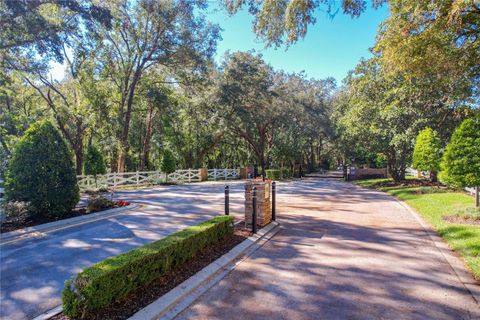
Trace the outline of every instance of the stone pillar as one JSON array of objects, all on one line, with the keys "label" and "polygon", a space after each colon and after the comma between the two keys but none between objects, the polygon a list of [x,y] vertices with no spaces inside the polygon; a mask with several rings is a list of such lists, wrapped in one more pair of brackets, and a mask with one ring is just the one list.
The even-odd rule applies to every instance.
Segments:
[{"label": "stone pillar", "polygon": [[271,222],[272,218],[271,213],[271,203],[270,198],[271,180],[266,179],[264,182],[260,179],[255,179],[253,180],[248,180],[245,185],[245,222],[248,226],[252,224],[252,220],[253,204],[252,191],[253,187],[256,187],[257,193],[257,206],[256,210],[257,216],[257,225],[261,227],[266,225]]},{"label": "stone pillar", "polygon": [[240,170],[240,179],[247,179],[248,177],[248,168],[246,167],[241,167]]},{"label": "stone pillar", "polygon": [[201,181],[205,181],[208,180],[208,172],[207,168],[202,168],[198,169],[199,171],[199,176],[200,174]]}]

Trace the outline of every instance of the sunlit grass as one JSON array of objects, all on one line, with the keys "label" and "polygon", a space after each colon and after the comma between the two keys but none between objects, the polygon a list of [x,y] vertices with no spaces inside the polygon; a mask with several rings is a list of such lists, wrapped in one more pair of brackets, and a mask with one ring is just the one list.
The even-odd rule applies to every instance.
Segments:
[{"label": "sunlit grass", "polygon": [[451,215],[460,210],[474,206],[474,198],[462,192],[436,192],[434,189],[430,190],[434,193],[428,193],[428,188],[398,186],[377,188],[374,186],[380,182],[389,181],[386,179],[372,179],[368,180],[355,181],[354,183],[365,187],[375,188],[388,193],[402,200],[417,211],[424,219],[428,221],[445,240],[451,248],[460,254],[477,279],[480,279],[480,226],[476,225],[454,224],[443,220],[443,215]]}]

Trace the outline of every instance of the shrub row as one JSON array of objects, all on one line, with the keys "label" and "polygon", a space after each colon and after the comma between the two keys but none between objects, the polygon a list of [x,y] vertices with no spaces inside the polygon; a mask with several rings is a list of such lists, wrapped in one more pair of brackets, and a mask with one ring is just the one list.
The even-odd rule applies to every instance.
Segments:
[{"label": "shrub row", "polygon": [[266,178],[273,180],[279,180],[292,177],[291,176],[291,170],[287,169],[288,168],[285,168],[281,169],[270,169],[266,170]]},{"label": "shrub row", "polygon": [[83,270],[74,278],[66,281],[62,296],[63,313],[73,318],[89,318],[97,311],[120,299],[125,297],[134,290],[148,284],[164,275],[173,268],[185,262],[191,258],[200,250],[207,246],[218,242],[227,236],[233,234],[233,216],[219,216],[195,226],[190,227],[160,240],[117,256],[112,257]]}]

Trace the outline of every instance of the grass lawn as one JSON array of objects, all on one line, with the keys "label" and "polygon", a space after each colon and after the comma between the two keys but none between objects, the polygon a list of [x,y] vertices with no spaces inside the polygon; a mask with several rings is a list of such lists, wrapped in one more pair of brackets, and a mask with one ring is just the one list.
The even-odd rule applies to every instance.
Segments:
[{"label": "grass lawn", "polygon": [[402,200],[417,211],[423,218],[429,222],[446,241],[450,247],[461,255],[473,273],[476,279],[480,279],[480,225],[475,225],[453,224],[443,220],[442,216],[451,214],[456,210],[474,206],[474,198],[462,192],[435,192],[435,189],[403,186],[381,187],[376,186],[378,183],[388,181],[388,179],[355,180],[353,183],[364,187],[377,189],[388,193]]}]

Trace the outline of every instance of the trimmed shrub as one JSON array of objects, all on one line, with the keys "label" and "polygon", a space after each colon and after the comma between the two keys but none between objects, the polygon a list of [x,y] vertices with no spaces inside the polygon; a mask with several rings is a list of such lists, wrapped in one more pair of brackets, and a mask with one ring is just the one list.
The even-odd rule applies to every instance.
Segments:
[{"label": "trimmed shrub", "polygon": [[173,154],[170,150],[166,149],[163,154],[161,165],[161,171],[165,173],[166,173],[166,179],[168,182],[168,174],[175,172],[176,168],[176,166],[175,159]]},{"label": "trimmed shrub", "polygon": [[416,138],[416,142],[413,154],[413,168],[422,171],[430,171],[430,178],[432,181],[436,181],[437,172],[440,170],[440,165],[442,158],[442,147],[440,138],[438,133],[430,128],[423,129],[425,130],[420,131]]},{"label": "trimmed shrub", "polygon": [[267,170],[266,171],[266,177],[267,179],[276,180],[281,180],[282,178],[282,171],[278,169],[269,169]]},{"label": "trimmed shrub", "polygon": [[465,119],[455,131],[450,142],[447,146],[444,155],[442,163],[442,170],[441,177],[446,183],[461,187],[473,187],[480,186],[480,115],[475,118]]},{"label": "trimmed shrub", "polygon": [[77,183],[76,174],[72,156],[65,142],[59,133],[49,121],[40,121],[33,124],[26,132],[16,145],[5,176],[5,192],[7,201],[16,201],[29,202],[32,215],[45,215],[56,218],[68,213],[72,210],[79,200],[79,189]]},{"label": "trimmed shrub", "polygon": [[108,209],[115,207],[115,203],[112,201],[104,197],[100,196],[96,196],[89,199],[87,206],[87,208],[88,212],[93,213],[91,212],[96,212]]},{"label": "trimmed shrub", "polygon": [[96,312],[114,302],[124,298],[135,289],[146,285],[164,275],[173,268],[189,260],[200,250],[207,246],[218,242],[227,236],[233,234],[233,216],[218,216],[210,220],[183,230],[160,240],[147,245],[107,259],[90,267],[85,269],[74,278],[65,282],[65,287],[62,293],[62,299],[63,311],[67,316],[75,318],[91,318]]},{"label": "trimmed shrub", "polygon": [[31,210],[30,205],[28,202],[16,201],[12,201],[4,204],[3,208],[6,216],[11,220],[16,221],[23,222],[29,218]]},{"label": "trimmed shrub", "polygon": [[84,166],[83,171],[85,175],[93,175],[95,176],[101,174],[106,174],[106,168],[104,160],[102,155],[99,151],[94,145],[90,145],[87,150],[85,157]]},{"label": "trimmed shrub", "polygon": [[284,168],[280,170],[282,170],[282,176],[284,179],[287,178],[291,178],[292,176],[292,171],[288,168]]}]

